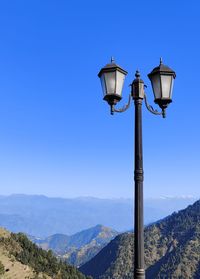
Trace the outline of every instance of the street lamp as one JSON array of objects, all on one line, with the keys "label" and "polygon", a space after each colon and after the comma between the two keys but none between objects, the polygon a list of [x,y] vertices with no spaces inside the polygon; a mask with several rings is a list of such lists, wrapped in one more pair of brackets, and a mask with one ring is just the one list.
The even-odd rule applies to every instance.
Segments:
[{"label": "street lamp", "polygon": [[134,231],[135,235],[134,240],[134,256],[135,260],[134,265],[134,279],[145,279],[144,249],[144,241],[143,202],[143,182],[144,178],[143,173],[143,162],[142,139],[142,106],[143,98],[145,101],[145,105],[150,112],[157,115],[162,115],[164,119],[166,116],[166,108],[172,101],[173,82],[176,76],[175,72],[167,66],[162,63],[162,59],[160,59],[160,65],[152,70],[152,71],[148,76],[152,85],[154,96],[154,101],[161,109],[160,113],[147,103],[147,98],[144,90],[145,86],[143,81],[140,77],[139,71],[136,71],[135,78],[131,85],[131,93],[127,105],[120,109],[115,108],[115,106],[121,99],[124,80],[127,72],[115,63],[113,59],[111,59],[111,63],[106,65],[105,67],[101,69],[98,75],[101,80],[102,87],[105,101],[107,101],[111,109],[111,115],[115,112],[125,112],[129,107],[132,99],[134,100],[135,108],[135,168],[134,172],[135,190],[134,213]]},{"label": "street lamp", "polygon": [[125,78],[127,72],[121,68],[121,67],[114,63],[114,61],[112,57],[111,59],[111,63],[106,65],[105,67],[101,69],[98,75],[100,78],[102,86],[104,96],[104,100],[106,100],[111,107],[111,112],[113,115],[113,110],[115,105],[121,100],[122,90]]},{"label": "street lamp", "polygon": [[175,72],[167,66],[162,64],[162,58],[160,61],[160,65],[157,67],[153,69],[153,70],[148,76],[151,81],[152,86],[155,98],[155,103],[157,103],[163,111],[167,108],[168,104],[172,102],[172,97],[173,83],[176,76]]}]

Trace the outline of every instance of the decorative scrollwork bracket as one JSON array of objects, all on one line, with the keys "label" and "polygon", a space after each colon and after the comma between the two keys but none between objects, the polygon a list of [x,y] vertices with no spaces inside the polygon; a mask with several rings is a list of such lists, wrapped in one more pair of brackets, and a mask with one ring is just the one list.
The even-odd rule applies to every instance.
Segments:
[{"label": "decorative scrollwork bracket", "polygon": [[113,116],[114,112],[116,112],[121,113],[126,111],[130,106],[131,102],[131,97],[132,99],[131,95],[131,93],[129,96],[128,103],[124,106],[123,107],[118,109],[114,107],[116,106],[112,105],[111,108],[111,113]]},{"label": "decorative scrollwork bracket", "polygon": [[160,112],[155,109],[150,105],[149,105],[147,101],[147,97],[145,93],[144,95],[144,99],[146,107],[152,114],[157,115],[162,115],[164,119],[166,116],[166,110],[164,109]]}]

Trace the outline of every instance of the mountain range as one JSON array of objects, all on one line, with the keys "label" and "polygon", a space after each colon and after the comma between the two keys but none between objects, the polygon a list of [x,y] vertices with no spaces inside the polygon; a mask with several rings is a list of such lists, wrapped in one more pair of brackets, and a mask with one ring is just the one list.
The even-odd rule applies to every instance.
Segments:
[{"label": "mountain range", "polygon": [[[4,227],[13,232],[24,232],[26,234],[44,238],[57,233],[70,235],[95,226],[98,224],[102,224],[115,230],[121,232],[133,229],[132,219],[133,211],[133,201],[130,199],[116,199],[82,198],[67,199],[61,198],[49,198],[45,196],[17,195],[11,195],[9,196],[0,196],[0,226]],[[195,201],[195,198],[189,197],[177,197],[173,198],[145,199],[145,224],[148,224],[164,217],[182,208]]]},{"label": "mountain range", "polygon": [[62,234],[57,234],[50,236],[46,238],[37,238],[29,235],[29,239],[35,243],[43,249],[48,250],[52,250],[55,254],[58,257],[66,262],[75,266],[81,266],[92,258],[118,234],[117,232],[107,227],[100,225],[94,227],[80,232],[70,236]]},{"label": "mountain range", "polygon": [[[185,209],[171,215],[145,228],[145,252],[146,274],[146,279],[170,278],[175,279],[196,279],[200,278],[200,200]],[[95,279],[130,279],[134,278],[133,272],[134,246],[134,237],[133,233],[126,233],[119,235],[106,246],[92,259],[84,265],[80,267],[80,271],[87,275],[91,275]]]}]

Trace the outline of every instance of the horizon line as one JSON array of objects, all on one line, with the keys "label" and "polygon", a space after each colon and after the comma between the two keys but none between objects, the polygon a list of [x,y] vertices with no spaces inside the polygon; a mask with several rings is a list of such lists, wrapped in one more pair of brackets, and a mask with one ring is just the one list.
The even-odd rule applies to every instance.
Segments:
[{"label": "horizon line", "polygon": [[[51,199],[68,199],[72,200],[85,199],[91,199],[108,200],[133,200],[133,198],[131,197],[106,197],[88,196],[90,195],[82,196],[70,197],[54,196],[50,196],[43,194],[34,194],[16,193],[10,193],[12,194],[0,195],[0,199],[2,197],[22,196],[37,197],[43,197]],[[200,197],[199,197],[192,195],[173,195],[175,196],[169,195],[162,195],[164,196],[154,197],[144,197],[144,200],[162,200],[179,199],[183,199],[181,200],[188,199],[200,199]]]}]

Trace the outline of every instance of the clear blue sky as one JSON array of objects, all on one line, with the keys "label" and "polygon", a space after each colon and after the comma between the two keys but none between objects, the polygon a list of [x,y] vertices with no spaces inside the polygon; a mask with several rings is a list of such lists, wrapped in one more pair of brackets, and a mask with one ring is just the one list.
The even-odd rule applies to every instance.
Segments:
[{"label": "clear blue sky", "polygon": [[125,82],[123,104],[129,93],[129,85],[134,77],[135,70],[139,67],[143,79],[148,86],[147,91],[149,101],[153,103],[152,91],[147,75],[159,62],[159,57],[163,56],[163,62],[175,70],[177,74],[174,89],[173,102],[168,109],[166,120],[152,115],[144,108],[143,119],[145,186],[145,197],[154,197],[168,195],[190,195],[199,196],[200,190],[200,131],[199,127],[200,117],[199,113],[200,101],[200,38],[199,34],[200,26],[200,1],[130,1],[104,0],[100,1],[32,0],[11,0],[0,2],[0,178],[1,194],[22,193],[66,197],[86,196],[107,197],[131,197],[133,186],[133,129],[134,111],[132,106],[130,110],[123,114],[111,116],[107,105],[102,99],[102,93],[97,73],[109,60],[111,55],[115,57],[116,62],[129,72]]}]

